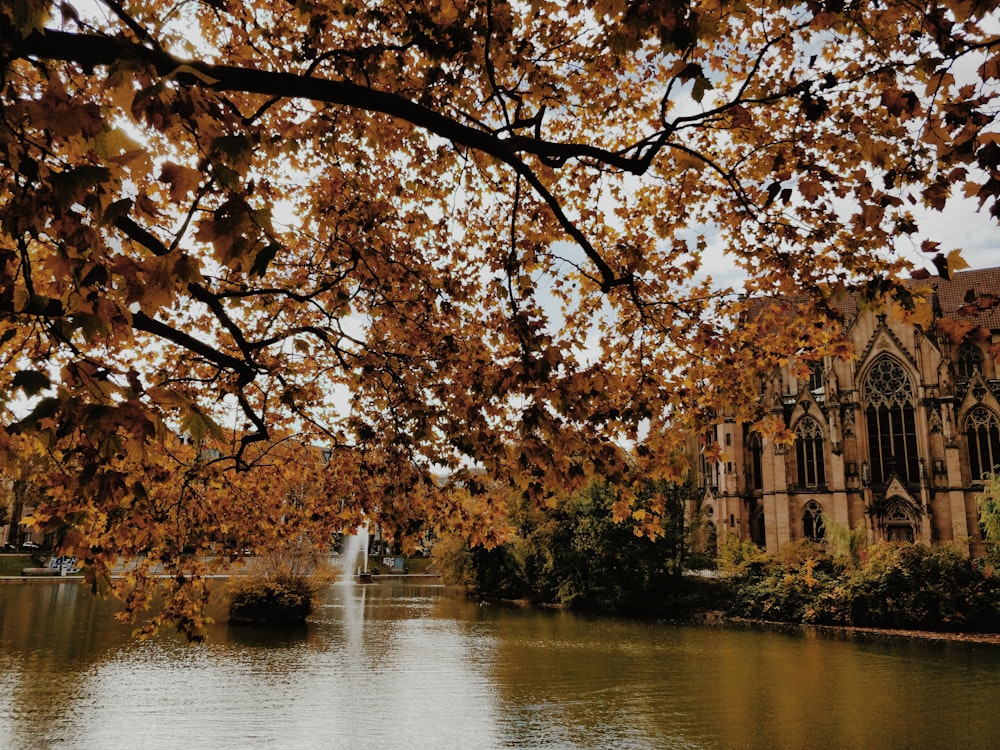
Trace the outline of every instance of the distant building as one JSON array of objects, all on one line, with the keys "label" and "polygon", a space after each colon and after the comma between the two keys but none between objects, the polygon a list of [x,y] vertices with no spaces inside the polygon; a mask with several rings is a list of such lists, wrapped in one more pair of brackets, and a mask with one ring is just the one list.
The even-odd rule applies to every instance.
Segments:
[{"label": "distant building", "polygon": [[773,415],[781,417],[797,437],[793,445],[778,444],[725,417],[713,429],[724,455],[720,461],[702,465],[703,509],[719,542],[734,534],[774,551],[788,541],[824,538],[824,518],[851,529],[863,522],[871,540],[959,541],[976,546],[981,542],[977,501],[985,474],[1000,463],[1000,370],[990,347],[1000,343],[1000,306],[971,317],[963,311],[969,291],[1000,297],[1000,268],[960,272],[952,280],[936,279],[933,304],[937,317],[976,324],[991,332],[987,340],[957,344],[899,320],[897,316],[859,310],[854,300],[845,301],[845,326],[858,358],[850,362],[830,357],[816,365],[809,380],[798,380],[785,369],[760,386],[763,404]]}]

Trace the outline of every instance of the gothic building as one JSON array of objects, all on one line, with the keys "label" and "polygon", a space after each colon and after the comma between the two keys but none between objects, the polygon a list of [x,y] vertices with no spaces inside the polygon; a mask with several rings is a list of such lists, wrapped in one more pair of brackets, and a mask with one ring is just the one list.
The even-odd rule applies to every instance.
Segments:
[{"label": "gothic building", "polygon": [[799,380],[784,370],[760,388],[765,407],[782,418],[797,437],[793,445],[774,443],[733,420],[716,424],[714,436],[725,453],[720,461],[702,466],[703,509],[720,542],[734,534],[774,551],[788,541],[824,537],[824,518],[853,529],[863,522],[871,540],[959,541],[977,545],[980,540],[977,501],[984,475],[1000,462],[1000,366],[990,346],[1000,345],[1000,307],[967,318],[963,309],[968,291],[1000,297],[1000,268],[958,272],[952,280],[936,279],[933,306],[938,317],[973,323],[990,331],[987,340],[954,345],[947,337],[932,335],[894,315],[860,310],[854,301],[846,302],[845,323],[857,357],[849,362],[831,357],[816,365],[809,380]]}]

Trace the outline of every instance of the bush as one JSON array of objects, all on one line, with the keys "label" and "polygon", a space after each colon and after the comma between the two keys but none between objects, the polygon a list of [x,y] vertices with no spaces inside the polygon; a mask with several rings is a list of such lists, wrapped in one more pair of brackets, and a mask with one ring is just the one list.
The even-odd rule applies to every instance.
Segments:
[{"label": "bush", "polygon": [[303,623],[311,612],[314,599],[319,589],[311,580],[301,577],[268,578],[254,575],[238,580],[229,590],[229,622],[239,624],[290,625]]},{"label": "bush", "polygon": [[450,585],[475,588],[476,574],[471,547],[465,540],[458,536],[444,535],[437,542],[432,549],[431,554],[435,568],[439,571],[443,582]]},{"label": "bush", "polygon": [[303,624],[311,612],[316,595],[328,580],[329,572],[317,546],[304,537],[289,541],[283,546],[260,556],[255,570],[245,577],[231,579],[227,593],[229,622],[237,624],[288,625]]},{"label": "bush", "polygon": [[729,577],[754,579],[767,575],[772,568],[776,565],[776,561],[764,550],[751,541],[738,539],[735,535],[728,538],[720,554],[718,570]]},{"label": "bush", "polygon": [[988,558],[993,565],[1000,565],[1000,474],[992,473],[987,476],[987,483],[982,494],[979,498],[979,520],[983,532],[984,542]]},{"label": "bush", "polygon": [[752,577],[737,583],[732,606],[733,613],[743,617],[776,621],[811,623],[818,621],[817,601],[828,593],[832,586],[832,579],[819,558],[810,555],[798,561],[794,554],[790,562],[776,565],[773,572],[765,577]]},{"label": "bush", "polygon": [[847,576],[845,581],[833,593],[830,612],[838,620],[852,625],[889,628],[916,628],[936,630],[972,630],[995,629],[1000,621],[1000,580],[990,568],[981,567],[955,546],[893,543],[872,546],[862,567]]},{"label": "bush", "polygon": [[731,613],[738,616],[775,621],[904,629],[984,631],[995,630],[1000,622],[1000,578],[992,566],[977,563],[955,546],[906,543],[883,543],[870,546],[863,560],[845,569],[829,556],[810,551],[802,545],[794,545],[775,558],[734,545],[734,567],[745,572],[736,580]]}]

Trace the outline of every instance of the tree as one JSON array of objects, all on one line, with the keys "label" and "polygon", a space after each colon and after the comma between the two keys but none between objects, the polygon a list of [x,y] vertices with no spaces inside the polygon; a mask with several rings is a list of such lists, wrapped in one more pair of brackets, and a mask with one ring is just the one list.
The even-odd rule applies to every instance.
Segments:
[{"label": "tree", "polygon": [[9,481],[9,499],[0,502],[7,505],[0,509],[0,519],[5,524],[11,524],[7,542],[11,546],[18,550],[25,539],[22,521],[26,508],[36,505],[43,501],[48,477],[52,467],[48,458],[33,441],[15,435],[8,444],[5,453],[5,457],[14,457],[14,461],[5,462],[2,473]]},{"label": "tree", "polygon": [[987,481],[982,494],[978,497],[979,507],[979,521],[987,553],[990,559],[1000,562],[1000,474],[990,473],[986,477]]},{"label": "tree", "polygon": [[661,481],[645,483],[639,495],[660,514],[654,535],[646,526],[652,519],[636,518],[615,524],[610,508],[618,501],[619,489],[595,477],[587,487],[554,500],[542,508],[520,498],[510,498],[510,521],[513,527],[503,544],[489,549],[482,546],[472,548],[451,536],[434,549],[435,562],[448,582],[462,585],[487,598],[523,599],[603,611],[641,611],[659,614],[677,611],[677,607],[688,604],[682,576],[686,546],[684,523],[685,503],[691,488]]},{"label": "tree", "polygon": [[[943,274],[960,265],[960,255],[925,243],[914,206],[942,210],[955,194],[972,196],[996,218],[1000,213],[995,112],[1000,66],[994,0],[860,3],[833,0],[661,2],[449,0],[427,2],[169,2],[6,0],[0,10],[0,381],[8,400],[1,440],[28,435],[64,469],[40,518],[71,523],[73,551],[101,567],[129,543],[132,517],[167,471],[178,508],[190,502],[209,449],[214,482],[252,483],[256,470],[288,480],[298,465],[269,463],[270,446],[291,439],[330,451],[316,490],[347,527],[366,513],[403,537],[423,520],[490,544],[505,510],[490,487],[499,482],[542,504],[553,492],[581,488],[595,471],[622,486],[681,479],[687,467],[670,459],[685,434],[726,405],[753,421],[758,374],[788,363],[805,368],[818,351],[849,355],[837,332],[835,299],[860,282],[874,299],[892,293],[907,264],[894,251],[899,236],[923,247]],[[753,325],[732,325],[747,304],[705,274],[710,236],[744,275],[750,297],[807,298],[795,313],[758,314]],[[444,466],[476,502],[457,501],[432,476]],[[635,490],[614,505],[617,519],[650,513]],[[901,298],[923,316],[930,309],[921,290],[905,287]],[[232,534],[258,534],[249,519],[229,512]],[[177,459],[175,436],[184,435],[200,449]],[[221,534],[206,517],[194,548]],[[154,513],[149,522],[166,535],[167,521]]]}]

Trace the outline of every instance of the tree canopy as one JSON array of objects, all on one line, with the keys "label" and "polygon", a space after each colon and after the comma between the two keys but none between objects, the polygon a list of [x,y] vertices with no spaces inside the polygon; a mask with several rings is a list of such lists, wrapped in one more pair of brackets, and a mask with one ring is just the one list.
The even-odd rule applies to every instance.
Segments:
[{"label": "tree canopy", "polygon": [[[5,0],[0,6],[0,383],[6,402],[0,439],[10,463],[26,450],[50,456],[49,497],[35,521],[64,531],[65,546],[103,572],[119,552],[176,564],[178,588],[193,596],[179,552],[317,523],[326,531],[375,517],[403,541],[424,521],[492,545],[504,534],[503,499],[513,490],[537,502],[579,487],[595,472],[622,484],[682,477],[686,429],[726,407],[754,420],[758,374],[784,364],[805,368],[817,352],[848,354],[837,337],[835,299],[861,283],[875,296],[890,292],[909,264],[895,250],[903,237],[946,274],[961,257],[926,241],[920,216],[968,196],[1000,218],[1000,135],[995,128],[1000,71],[997,1],[568,0],[329,1]],[[796,317],[763,315],[737,326],[746,298],[804,298]],[[663,507],[625,492],[615,510],[655,536]],[[734,268],[742,275],[739,291],[711,278]],[[451,493],[433,476],[447,470],[463,482]]]}]

